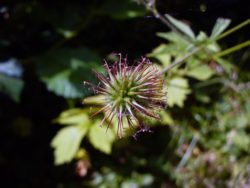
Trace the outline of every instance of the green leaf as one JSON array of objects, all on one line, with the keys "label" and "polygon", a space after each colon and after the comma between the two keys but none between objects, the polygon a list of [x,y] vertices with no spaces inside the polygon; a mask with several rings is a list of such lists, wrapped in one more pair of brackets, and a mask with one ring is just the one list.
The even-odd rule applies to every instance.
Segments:
[{"label": "green leaf", "polygon": [[171,43],[172,44],[166,44],[168,45],[163,44],[155,48],[151,54],[148,55],[151,57],[159,58],[159,60],[163,60],[162,57],[166,55],[170,55],[175,57],[179,57],[183,55],[184,54],[185,54],[187,47],[184,47],[180,45]]},{"label": "green leaf", "polygon": [[161,45],[160,45],[154,49],[152,53],[148,54],[148,57],[153,57],[159,60],[164,66],[168,66],[171,62],[171,54],[170,56],[169,51],[166,50],[167,46],[168,45],[163,44]]},{"label": "green leaf", "polygon": [[168,44],[162,44],[156,47],[152,52],[153,53],[148,54],[148,57],[152,57],[158,59],[164,66],[168,66],[171,62],[172,55],[173,56],[177,58],[183,56],[187,51],[189,44],[183,41],[180,37],[175,34],[171,32],[172,33],[158,33],[158,35],[166,39],[173,39],[173,42]]},{"label": "green leaf", "polygon": [[192,58],[188,62],[188,69],[189,69],[187,73],[188,76],[195,78],[199,80],[203,81],[208,79],[216,73],[205,63],[201,62],[198,60],[196,60]]},{"label": "green leaf", "polygon": [[51,145],[54,148],[55,164],[58,165],[69,162],[73,159],[75,155],[79,148],[81,142],[83,138],[87,132],[89,125],[83,122],[82,124],[74,126],[71,126],[61,129],[52,140]]},{"label": "green leaf", "polygon": [[9,96],[11,98],[16,102],[18,102],[20,101],[20,97],[24,84],[25,83],[21,80],[16,78],[11,77],[1,74],[0,75],[0,92],[2,92]]},{"label": "green leaf", "polygon": [[100,127],[101,121],[96,121],[90,128],[88,136],[90,143],[97,149],[107,154],[110,154],[112,149],[112,144],[114,141],[116,137],[116,136],[113,130],[111,129],[109,129],[106,133],[106,127]]},{"label": "green leaf", "polygon": [[78,124],[82,124],[84,122],[86,124],[90,124],[90,122],[89,117],[87,113],[87,109],[83,109],[73,108],[75,109],[70,109],[66,111],[63,111],[55,121],[56,122],[60,124],[67,125]]},{"label": "green leaf", "polygon": [[181,77],[174,77],[167,83],[168,87],[168,104],[171,108],[172,107],[175,105],[180,106],[178,107],[183,107],[185,99],[186,99],[187,95],[187,94],[191,93],[190,89],[189,91],[188,80]]},{"label": "green leaf", "polygon": [[213,28],[212,33],[210,37],[212,39],[213,39],[219,36],[229,25],[231,21],[229,20],[231,19],[218,18]]},{"label": "green leaf", "polygon": [[193,32],[190,27],[186,24],[178,20],[167,14],[165,15],[170,22],[179,30],[184,34],[191,38],[191,39],[195,39],[195,36]]},{"label": "green leaf", "polygon": [[249,151],[250,147],[250,136],[248,135],[244,132],[237,132],[235,136],[233,137],[233,141],[234,145],[246,151]]},{"label": "green leaf", "polygon": [[93,68],[94,69],[100,71],[101,66],[98,65],[101,61],[97,55],[91,51],[85,48],[77,49],[64,48],[62,49],[58,49],[50,52],[42,57],[38,58],[38,72],[42,81],[46,84],[48,90],[53,92],[59,96],[67,98],[81,98],[87,96],[89,92],[83,85],[83,80],[89,80],[93,81],[95,79],[94,74],[91,74]]},{"label": "green leaf", "polygon": [[47,89],[50,91],[52,91],[59,96],[62,96],[66,98],[78,98],[82,97],[82,94],[78,88],[70,79],[70,76],[74,73],[70,70],[66,70],[56,74],[49,78],[46,77],[42,78],[43,81],[47,83]]},{"label": "green leaf", "polygon": [[180,45],[187,47],[189,44],[189,42],[187,41],[182,37],[176,33],[174,32],[169,32],[165,33],[159,32],[155,34],[157,35],[157,36],[167,40],[167,41]]},{"label": "green leaf", "polygon": [[205,32],[201,31],[200,31],[198,35],[196,37],[196,42],[201,43],[205,43],[208,39],[208,38]]},{"label": "green leaf", "polygon": [[170,114],[165,111],[161,111],[160,114],[161,119],[161,123],[168,125],[171,125],[175,122],[174,121],[170,115]]}]

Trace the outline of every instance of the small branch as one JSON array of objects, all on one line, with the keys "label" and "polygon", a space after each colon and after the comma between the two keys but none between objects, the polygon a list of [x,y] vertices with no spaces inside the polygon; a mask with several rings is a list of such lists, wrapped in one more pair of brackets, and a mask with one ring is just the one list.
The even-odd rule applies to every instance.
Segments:
[{"label": "small branch", "polygon": [[193,55],[198,52],[202,49],[201,45],[200,47],[193,48],[193,50],[186,54],[182,57],[177,59],[171,64],[167,67],[164,68],[161,72],[161,74],[164,74],[168,71],[175,67],[180,65],[186,61],[184,60],[186,60]]},{"label": "small branch", "polygon": [[230,88],[234,91],[238,93],[239,93],[244,90],[250,89],[250,80],[249,82],[237,84],[229,80],[222,80],[222,83],[226,86]]},{"label": "small branch", "polygon": [[187,162],[190,157],[195,146],[198,140],[197,136],[193,136],[192,140],[187,150],[181,160],[177,167],[177,170],[184,166]]}]

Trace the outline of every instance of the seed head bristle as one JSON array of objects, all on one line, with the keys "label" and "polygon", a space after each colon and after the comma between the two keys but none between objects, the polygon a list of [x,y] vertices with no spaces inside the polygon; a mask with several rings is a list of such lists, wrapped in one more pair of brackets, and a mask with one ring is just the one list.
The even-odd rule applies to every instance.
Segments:
[{"label": "seed head bristle", "polygon": [[119,60],[117,61],[110,67],[105,60],[104,66],[107,71],[107,76],[105,76],[101,73],[95,72],[96,75],[100,82],[100,85],[96,86],[88,82],[84,82],[84,84],[88,84],[93,88],[95,92],[103,96],[104,99],[102,105],[104,106],[93,115],[95,115],[101,112],[105,113],[101,124],[103,124],[106,120],[108,123],[107,129],[110,125],[115,116],[118,122],[117,134],[121,139],[123,132],[125,119],[130,129],[136,126],[140,126],[141,116],[154,118],[159,120],[160,118],[158,114],[159,110],[166,106],[166,94],[164,84],[164,78],[159,69],[155,66],[146,58],[142,58],[136,65],[130,66],[127,62],[127,58],[122,58],[122,54],[118,54]]}]

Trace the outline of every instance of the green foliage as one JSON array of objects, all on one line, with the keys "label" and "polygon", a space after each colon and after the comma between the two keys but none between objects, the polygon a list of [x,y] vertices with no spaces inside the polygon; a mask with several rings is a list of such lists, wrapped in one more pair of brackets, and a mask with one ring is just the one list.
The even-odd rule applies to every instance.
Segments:
[{"label": "green foliage", "polygon": [[188,65],[187,65],[189,70],[187,71],[187,75],[201,81],[203,80],[207,80],[212,77],[215,73],[215,71],[211,68],[204,62],[202,62],[197,59],[193,59],[190,61],[188,61]]},{"label": "green foliage", "polygon": [[[159,64],[162,69],[171,65],[174,58],[175,62],[196,47],[203,47],[196,54],[185,60],[186,64],[171,69],[167,74],[165,79],[167,87],[168,105],[169,109],[160,113],[161,119],[161,123],[147,118],[147,122],[151,125],[169,125],[171,133],[174,135],[169,142],[167,150],[175,151],[167,162],[159,158],[160,168],[158,163],[152,165],[160,169],[169,175],[181,187],[197,187],[205,185],[204,179],[216,186],[224,186],[231,181],[229,177],[233,177],[237,163],[223,162],[223,157],[234,157],[241,156],[243,152],[249,153],[250,140],[249,135],[246,131],[249,123],[247,118],[249,115],[238,112],[233,112],[236,108],[230,105],[234,92],[228,90],[231,86],[223,83],[229,83],[234,84],[228,77],[235,68],[228,59],[218,58],[214,55],[222,49],[216,41],[229,24],[231,22],[226,19],[218,19],[209,38],[205,32],[201,31],[196,37],[189,26],[168,15],[166,16],[174,26],[183,34],[193,40],[191,44],[185,37],[174,32],[158,33],[156,34],[169,42],[161,44],[152,51],[148,56],[155,59]],[[112,128],[105,133],[106,127],[100,128],[101,121],[100,117],[90,118],[90,111],[96,112],[99,108],[90,110],[73,108],[65,111],[56,119],[57,123],[68,126],[59,131],[51,143],[55,150],[55,164],[61,164],[71,161],[75,157],[80,145],[84,146],[83,138],[88,138],[88,142],[96,149],[108,155],[113,155],[112,149],[116,139],[117,123],[117,119],[111,122]],[[152,185],[155,180],[151,174],[138,174],[135,172],[129,177],[120,174],[116,174],[113,170],[105,167],[95,175],[88,185],[103,187],[136,187]],[[86,98],[83,101],[85,105],[93,104],[100,105],[98,101],[102,100],[99,95]],[[69,58],[70,69],[75,70],[73,65],[80,67],[85,64],[77,61],[71,61]],[[68,68],[66,72],[60,71],[60,81],[66,82],[62,77],[66,74],[70,74]],[[124,143],[115,145],[120,151],[122,146],[131,147],[126,141]],[[145,168],[147,165],[136,158],[135,166],[140,165]],[[195,100],[191,106],[185,105],[190,103],[191,96]],[[46,82],[49,87],[53,82],[53,78]],[[217,164],[221,164],[222,171],[216,169]],[[214,183],[212,178],[223,179],[221,182],[215,181]],[[199,181],[191,181],[194,177],[202,179]],[[175,165],[176,161],[171,157],[179,159],[179,164]],[[238,95],[238,100],[245,101],[243,97]],[[219,84],[218,88],[213,88],[213,84]],[[206,163],[211,163],[210,167],[206,169]],[[186,170],[185,176],[181,176],[183,170]],[[193,143],[194,135],[197,140]],[[164,158],[165,152],[163,152],[161,157]],[[192,141],[189,145],[189,140],[193,137]],[[211,99],[215,95],[217,99]],[[247,156],[242,159],[248,160]],[[206,107],[200,105],[205,103]],[[102,125],[107,126],[107,122]],[[230,156],[226,155],[230,151]],[[236,113],[234,116],[230,113]],[[124,127],[129,128],[125,124]],[[64,97],[69,96],[65,94]],[[127,136],[131,134],[128,132]]]},{"label": "green foliage", "polygon": [[175,27],[179,30],[184,34],[192,39],[196,38],[195,37],[195,36],[191,28],[186,24],[176,19],[171,16],[166,14],[165,16],[166,16],[173,25]]},{"label": "green foliage", "polygon": [[[195,3],[188,1],[159,2],[156,7],[162,12],[168,12],[171,8],[171,15],[179,15],[185,23],[169,15],[164,16],[178,33],[160,26],[160,19],[155,18],[142,6],[138,4],[142,0],[70,1],[36,1],[5,1],[0,7],[0,13],[2,28],[0,32],[1,62],[5,59],[17,59],[25,70],[22,78],[0,73],[0,110],[1,138],[0,168],[4,171],[2,187],[99,187],[103,188],[158,187],[203,188],[216,187],[249,187],[250,171],[250,101],[249,68],[247,64],[250,56],[249,49],[231,53],[250,45],[247,31],[235,32],[250,23],[249,19],[236,26],[227,29],[230,23],[229,19],[220,18],[213,20],[220,2],[216,2],[218,6],[212,7],[205,1],[196,7],[207,6],[209,11],[200,14],[198,10],[186,16],[187,10],[194,9]],[[94,96],[91,86],[84,86],[83,81],[96,82],[93,71],[103,72],[103,58],[112,66],[112,52],[127,54],[129,60],[141,57],[146,53],[155,66],[162,70],[185,57],[195,49],[200,49],[164,74],[167,93],[167,107],[159,113],[161,121],[143,117],[143,130],[136,127],[130,130],[124,121],[125,134],[122,139],[117,139],[117,118],[110,122],[108,118],[100,128],[103,114],[91,116],[100,109],[100,97]],[[228,10],[224,0],[222,15],[232,15],[232,24],[238,23],[245,19],[244,5]],[[1,96],[8,95],[15,103]],[[182,13],[174,11],[182,9],[179,4],[184,5]],[[227,49],[234,42],[240,44]],[[200,26],[204,31],[196,31]],[[213,21],[215,26],[208,28]],[[149,4],[155,1],[144,1]],[[128,63],[134,65],[133,60]],[[107,123],[111,123],[108,130]],[[80,100],[85,99],[82,104]]]},{"label": "green foliage", "polygon": [[[39,73],[41,79],[46,85],[49,90],[60,96],[67,98],[80,98],[85,96],[89,94],[89,91],[83,88],[83,80],[90,80],[94,79],[93,74],[89,73],[94,69],[100,71],[100,66],[97,65],[101,62],[99,57],[93,52],[85,48],[79,49],[62,48],[64,49],[58,49],[50,51],[49,53],[43,56],[38,59]],[[89,74],[83,74],[88,72]]]},{"label": "green foliage", "polygon": [[62,164],[68,162],[70,162],[74,157],[79,148],[80,144],[88,129],[88,124],[83,123],[79,125],[69,126],[60,130],[57,134],[52,141],[51,146],[55,148],[54,154],[55,158],[55,164],[57,165]]},{"label": "green foliage", "polygon": [[168,87],[168,105],[171,107],[173,107],[175,104],[179,106],[179,107],[183,107],[185,99],[186,99],[187,94],[191,93],[190,92],[188,85],[188,80],[180,77],[174,77],[167,83]]},{"label": "green foliage", "polygon": [[116,137],[114,132],[112,130],[106,133],[104,128],[100,128],[101,120],[94,120],[89,118],[89,110],[85,109],[80,109],[74,108],[76,109],[70,109],[61,113],[59,117],[55,121],[55,122],[63,125],[67,125],[67,127],[63,128],[59,131],[51,142],[51,146],[54,148],[55,164],[58,165],[69,162],[74,158],[79,148],[84,137],[87,135],[90,143],[97,149],[107,154],[111,154],[112,144]]},{"label": "green foliage", "polygon": [[24,84],[24,82],[20,79],[11,77],[1,74],[0,75],[0,91],[4,93],[14,100],[14,101],[18,102],[20,101],[20,97]]},{"label": "green foliage", "polygon": [[229,25],[231,21],[228,19],[218,18],[215,25],[214,25],[210,38],[212,39],[216,39],[216,37],[218,37]]},{"label": "green foliage", "polygon": [[112,144],[114,141],[116,137],[116,136],[112,129],[109,132],[108,130],[105,134],[105,129],[101,128],[100,127],[101,121],[97,121],[93,123],[89,131],[88,137],[91,144],[97,149],[107,154],[110,154],[112,150]]}]

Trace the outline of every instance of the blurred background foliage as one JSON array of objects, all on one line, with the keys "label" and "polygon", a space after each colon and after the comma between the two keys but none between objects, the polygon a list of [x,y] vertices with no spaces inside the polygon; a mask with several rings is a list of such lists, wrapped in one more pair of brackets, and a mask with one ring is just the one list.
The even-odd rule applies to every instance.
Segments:
[{"label": "blurred background foliage", "polygon": [[[188,40],[171,31],[142,6],[133,0],[77,1],[56,0],[52,1],[26,0],[1,1],[0,6],[0,122],[1,126],[0,137],[0,167],[1,187],[101,187],[105,188],[156,187],[170,188],[179,187],[208,187],[242,187],[246,188],[250,186],[250,82],[249,65],[250,55],[249,46],[230,54],[226,49],[241,43],[249,44],[249,25],[224,38],[218,39],[230,23],[218,17],[229,18],[231,23],[227,30],[249,19],[248,2],[241,0],[205,0],[177,1],[161,0],[157,1],[157,8],[163,14],[168,14],[183,21],[171,20],[193,40]],[[166,74],[166,84],[168,91],[168,108],[161,113],[161,122],[148,120],[152,132],[137,134],[136,141],[129,132],[123,139],[118,139],[115,130],[111,129],[106,133],[106,128],[99,127],[102,115],[90,119],[90,116],[97,107],[81,104],[82,98],[93,95],[92,90],[82,84],[84,80],[98,83],[92,70],[103,72],[103,59],[112,61],[112,51],[127,54],[130,61],[147,55],[160,69],[169,66],[174,60],[183,56],[194,46],[203,45],[203,49],[187,60],[185,64],[173,69]]]}]

